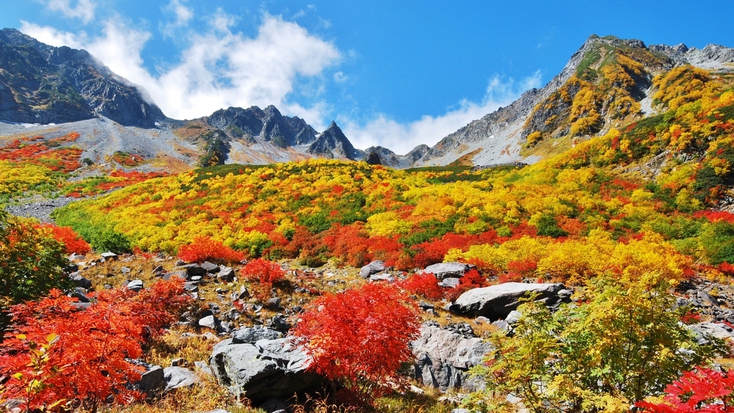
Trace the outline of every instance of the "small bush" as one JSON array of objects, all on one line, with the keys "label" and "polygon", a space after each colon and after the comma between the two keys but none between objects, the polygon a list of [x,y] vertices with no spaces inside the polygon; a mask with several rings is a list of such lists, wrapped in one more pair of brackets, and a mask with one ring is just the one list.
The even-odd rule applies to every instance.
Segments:
[{"label": "small bush", "polygon": [[438,283],[438,281],[433,273],[422,273],[420,274],[414,274],[402,281],[398,282],[399,287],[409,292],[430,300],[439,300],[444,297],[444,290]]},{"label": "small bush", "polygon": [[257,259],[247,263],[240,271],[240,274],[247,280],[251,282],[258,282],[258,284],[254,289],[254,294],[259,300],[264,301],[269,298],[273,285],[285,279],[285,272],[279,264],[262,259]]},{"label": "small bush", "polygon": [[74,253],[82,255],[86,254],[91,251],[91,246],[84,240],[70,227],[61,227],[49,224],[47,224],[40,226],[50,230],[53,237],[64,245],[64,251],[66,254],[70,254]]},{"label": "small bush", "polygon": [[487,279],[483,276],[475,269],[471,269],[461,277],[459,285],[453,289],[449,290],[446,295],[446,298],[453,302],[457,299],[465,292],[471,289],[484,287],[488,285]]},{"label": "small bush", "polygon": [[409,344],[418,335],[419,313],[416,305],[407,295],[391,285],[379,283],[369,283],[359,288],[323,296],[313,302],[303,314],[293,333],[307,349],[313,358],[310,368],[330,379],[337,382],[369,399],[386,392],[389,384],[401,383],[397,372],[403,363],[414,360]]},{"label": "small bush", "polygon": [[189,262],[198,262],[209,261],[231,263],[236,263],[244,260],[244,254],[226,246],[222,242],[214,240],[208,237],[195,237],[191,244],[180,246],[178,256],[182,260]]},{"label": "small bush", "polygon": [[93,296],[93,304],[83,311],[73,305],[76,299],[64,295],[58,290],[54,290],[46,297],[38,301],[29,301],[12,307],[14,322],[12,328],[13,336],[3,341],[0,347],[0,376],[8,378],[3,397],[19,399],[27,411],[58,411],[62,406],[94,412],[102,405],[112,401],[119,404],[126,404],[143,396],[129,385],[139,379],[142,368],[129,360],[142,357],[142,345],[150,338],[162,332],[162,328],[176,320],[178,315],[190,302],[190,297],[184,295],[183,281],[174,277],[171,281],[160,281],[151,288],[138,293],[125,289],[102,291]]},{"label": "small bush", "polygon": [[705,368],[698,368],[686,372],[677,380],[666,387],[666,395],[663,403],[653,403],[645,401],[637,402],[635,406],[645,412],[652,413],[726,412],[734,411],[734,376],[726,371],[720,372]]}]

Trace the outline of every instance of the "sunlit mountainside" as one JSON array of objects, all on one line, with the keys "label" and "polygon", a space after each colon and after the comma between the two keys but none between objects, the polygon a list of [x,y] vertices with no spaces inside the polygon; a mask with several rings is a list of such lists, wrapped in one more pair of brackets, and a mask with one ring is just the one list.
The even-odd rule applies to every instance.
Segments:
[{"label": "sunlit mountainside", "polygon": [[[53,67],[67,54],[101,82],[108,75],[85,54],[41,45],[5,29],[0,44],[20,57],[0,62],[0,102],[16,102],[22,110],[3,105],[0,133],[0,196],[11,213],[49,218],[53,224],[0,214],[0,281],[5,335],[0,350],[0,396],[37,409],[201,411],[222,407],[232,411],[381,411],[440,412],[493,411],[622,412],[635,408],[647,412],[727,411],[734,400],[732,346],[734,338],[734,50],[724,47],[647,46],[641,41],[592,36],[549,84],[451,134],[433,147],[422,146],[402,157],[385,148],[355,149],[335,122],[320,134],[300,118],[284,116],[274,107],[229,108],[186,122],[155,116],[154,125],[128,124],[97,107],[77,120],[68,112],[97,103]],[[157,388],[145,389],[143,376],[161,366],[182,368],[196,377],[176,391],[171,369]],[[31,124],[24,116],[38,116],[58,124]],[[103,373],[69,388],[86,371]],[[35,68],[27,76],[12,72],[20,66]]]}]

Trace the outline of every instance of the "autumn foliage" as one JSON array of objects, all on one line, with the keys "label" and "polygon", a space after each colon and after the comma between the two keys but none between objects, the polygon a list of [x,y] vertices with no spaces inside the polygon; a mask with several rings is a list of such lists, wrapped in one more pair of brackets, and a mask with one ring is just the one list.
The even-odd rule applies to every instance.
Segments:
[{"label": "autumn foliage", "polygon": [[386,390],[386,384],[400,382],[397,372],[403,362],[411,361],[413,357],[408,345],[417,336],[419,325],[419,316],[416,304],[405,294],[393,286],[379,283],[370,283],[361,287],[336,294],[325,295],[314,301],[303,315],[293,333],[307,349],[313,358],[311,369],[324,376],[364,395],[377,395]]},{"label": "autumn foliage", "polygon": [[486,277],[482,276],[476,269],[471,269],[464,274],[460,279],[460,282],[458,286],[452,289],[447,292],[447,297],[450,301],[454,301],[465,292],[471,289],[485,287],[489,285]]},{"label": "autumn foliage", "polygon": [[396,285],[408,292],[430,300],[439,300],[444,297],[444,290],[438,283],[438,281],[433,273],[418,273],[410,276],[404,280],[399,281]]},{"label": "autumn foliage", "polygon": [[222,242],[206,237],[195,237],[192,243],[181,246],[179,250],[178,257],[183,260],[189,262],[201,262],[205,261],[226,262],[232,263],[242,261],[245,257],[243,253],[236,251],[229,247],[225,246]]},{"label": "autumn foliage", "polygon": [[31,410],[49,408],[55,403],[62,402],[59,406],[81,407],[93,411],[110,399],[123,405],[143,396],[130,385],[140,378],[142,368],[129,360],[142,357],[142,345],[150,338],[159,334],[162,328],[176,320],[182,309],[188,305],[190,297],[183,295],[183,281],[174,277],[171,281],[161,281],[138,293],[125,289],[109,290],[92,294],[93,304],[83,311],[76,304],[76,299],[68,297],[55,290],[39,301],[29,301],[11,307],[13,317],[12,334],[0,344],[0,376],[10,377],[5,384],[5,398],[19,398]]},{"label": "autumn foliage", "polygon": [[699,368],[686,372],[677,380],[666,387],[666,395],[663,403],[655,403],[644,401],[636,403],[636,407],[647,413],[679,413],[702,412],[713,413],[734,412],[734,375],[725,371],[721,372],[706,368]]},{"label": "autumn foliage", "polygon": [[83,255],[91,251],[91,246],[84,240],[70,227],[61,227],[49,224],[45,224],[40,226],[49,229],[54,239],[60,242],[64,245],[64,252],[68,254],[76,253],[77,254]]}]

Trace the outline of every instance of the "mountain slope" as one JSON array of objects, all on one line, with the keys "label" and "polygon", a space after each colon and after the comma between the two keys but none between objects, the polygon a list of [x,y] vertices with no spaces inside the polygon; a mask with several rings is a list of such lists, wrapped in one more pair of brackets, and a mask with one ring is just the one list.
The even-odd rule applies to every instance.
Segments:
[{"label": "mountain slope", "polygon": [[71,122],[103,116],[127,126],[153,127],[157,121],[163,119],[164,115],[156,105],[147,102],[138,89],[125,80],[116,75],[85,51],[62,47],[52,47],[39,42],[13,29],[3,29],[0,33],[0,119],[7,121],[33,123],[58,123]]},{"label": "mountain slope", "polygon": [[651,84],[653,77],[681,65],[689,64],[709,70],[722,71],[734,71],[734,49],[711,44],[700,50],[683,46],[647,46],[639,40],[624,40],[609,36],[605,37],[591,36],[571,58],[563,70],[541,89],[528,90],[515,102],[473,122],[441,140],[415,164],[420,165],[445,165],[463,158],[477,165],[504,163],[523,160],[534,162],[548,151],[549,147],[522,152],[523,147],[531,147],[546,141],[555,147],[557,138],[587,138],[604,132],[613,126],[640,119],[657,111],[653,104]]}]

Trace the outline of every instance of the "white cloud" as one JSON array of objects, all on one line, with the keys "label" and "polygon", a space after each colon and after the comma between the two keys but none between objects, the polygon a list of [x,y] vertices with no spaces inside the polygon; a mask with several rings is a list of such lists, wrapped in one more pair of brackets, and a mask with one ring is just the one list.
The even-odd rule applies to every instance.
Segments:
[{"label": "white cloud", "polygon": [[80,32],[79,34],[75,34],[67,32],[63,32],[47,26],[41,26],[21,20],[21,24],[20,31],[32,37],[41,42],[55,47],[66,46],[74,48],[81,48],[86,42],[87,36],[85,32]]},{"label": "white cloud", "polygon": [[71,0],[46,0],[45,3],[50,10],[61,12],[64,16],[72,18],[79,18],[86,24],[94,18],[94,11],[97,5],[91,0],[78,0],[76,3],[76,7],[71,7]]},{"label": "white cloud", "polygon": [[363,149],[372,146],[381,146],[386,147],[399,154],[405,154],[421,143],[431,146],[444,137],[456,131],[470,122],[511,103],[523,92],[540,84],[540,72],[536,72],[533,76],[523,80],[518,86],[513,79],[504,80],[497,75],[490,80],[482,102],[477,103],[466,100],[461,101],[456,108],[451,108],[443,115],[434,117],[425,115],[418,120],[405,124],[394,121],[384,114],[380,114],[365,124],[361,124],[350,119],[340,120],[343,125],[342,129],[355,147]]},{"label": "white cloud", "polygon": [[219,32],[224,33],[228,33],[230,27],[235,25],[237,21],[237,17],[226,14],[221,8],[218,8],[214,16],[210,20],[210,26]]},{"label": "white cloud", "polygon": [[172,0],[169,6],[174,12],[176,16],[176,25],[184,25],[188,23],[192,19],[194,15],[192,9],[185,6],[178,0]]},{"label": "white cloud", "polygon": [[166,37],[175,37],[176,33],[176,29],[186,27],[191,19],[194,17],[194,13],[192,9],[182,4],[180,0],[171,0],[169,4],[161,10],[172,12],[175,17],[173,20],[166,23],[160,23],[159,25],[161,33]]},{"label": "white cloud", "polygon": [[341,71],[338,71],[334,73],[333,77],[334,81],[338,83],[342,83],[348,80],[349,78],[348,76]]},{"label": "white cloud", "polygon": [[[231,30],[237,18],[227,15],[220,9],[208,19],[210,27],[206,32],[191,34],[187,40],[190,45],[179,54],[179,61],[153,74],[145,67],[141,54],[151,34],[114,20],[106,21],[101,35],[94,37],[83,32],[70,33],[22,21],[21,31],[45,43],[86,49],[109,67],[112,71],[145,89],[153,101],[169,116],[176,119],[190,119],[208,115],[220,108],[276,105],[284,114],[302,117],[319,131],[332,119],[334,109],[329,103],[317,100],[324,89],[324,82],[346,82],[350,77],[339,70],[325,77],[326,70],[344,59],[357,59],[357,52],[349,49],[344,55],[332,44],[312,34],[295,22],[284,21],[281,17],[264,14],[256,35],[249,37]],[[377,145],[387,147],[403,155],[419,144],[433,145],[449,134],[493,111],[512,102],[524,91],[540,84],[540,72],[518,82],[496,76],[489,81],[483,99],[479,102],[462,100],[438,116],[425,115],[412,122],[400,123],[381,113],[367,118],[363,115],[336,116],[337,120],[355,146],[362,149]],[[292,100],[294,92],[309,96],[316,103],[306,106]],[[176,0],[172,0],[170,5],[181,4]]]},{"label": "white cloud", "polygon": [[[336,64],[342,57],[334,45],[308,33],[303,27],[276,16],[264,15],[256,37],[251,38],[228,30],[234,19],[219,10],[210,22],[212,30],[208,33],[192,35],[189,47],[181,52],[179,63],[155,76],[144,67],[141,53],[150,36],[150,32],[135,30],[118,21],[109,20],[104,24],[103,35],[94,38],[81,34],[77,35],[23,22],[21,31],[46,43],[56,45],[64,44],[77,48],[84,48],[108,66],[113,72],[146,89],[152,99],[168,116],[179,119],[189,119],[207,115],[221,108],[232,106],[248,107],[254,105],[263,107],[272,104],[286,113],[313,116],[325,106],[317,104],[312,108],[306,108],[288,101],[288,95],[292,92],[299,77],[318,77],[327,67]],[[321,121],[311,118],[305,118],[308,122]]]}]

